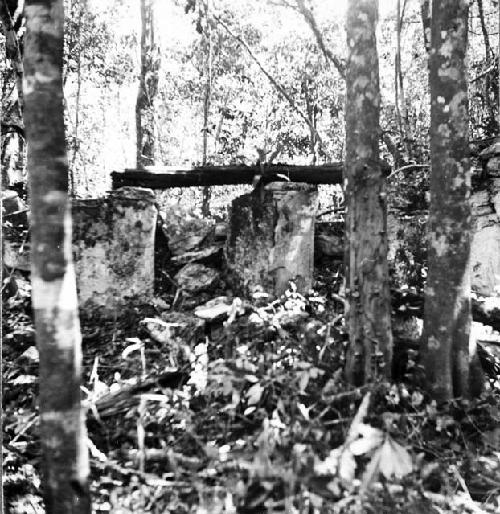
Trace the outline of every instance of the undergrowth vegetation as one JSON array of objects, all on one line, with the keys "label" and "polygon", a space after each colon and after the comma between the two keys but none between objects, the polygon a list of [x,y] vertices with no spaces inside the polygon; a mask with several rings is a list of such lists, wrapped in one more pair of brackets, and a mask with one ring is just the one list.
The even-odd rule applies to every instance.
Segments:
[{"label": "undergrowth vegetation", "polygon": [[[82,318],[85,381],[82,394],[87,408],[88,443],[91,454],[92,493],[95,512],[250,513],[277,512],[480,512],[498,512],[500,491],[499,472],[500,439],[498,393],[493,387],[472,403],[459,399],[441,406],[430,400],[417,383],[418,357],[410,358],[394,383],[376,382],[355,389],[342,380],[345,343],[342,309],[330,271],[316,273],[318,292],[304,298],[291,287],[281,298],[273,299],[259,291],[250,302],[233,301],[233,310],[224,317],[203,323],[189,312],[171,312],[166,302],[132,307],[107,321],[91,315]],[[3,379],[4,383],[4,490],[9,512],[43,512],[40,495],[37,393],[37,358],[30,316],[29,283],[18,276],[19,292],[5,302]],[[183,330],[166,343],[156,332],[153,319],[176,320]]]}]

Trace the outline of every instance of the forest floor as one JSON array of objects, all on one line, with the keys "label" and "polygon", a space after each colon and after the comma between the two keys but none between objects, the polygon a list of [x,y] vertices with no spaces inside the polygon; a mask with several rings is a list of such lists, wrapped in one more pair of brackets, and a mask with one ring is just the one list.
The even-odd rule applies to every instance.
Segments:
[{"label": "forest floor", "polygon": [[[350,513],[439,513],[500,512],[500,394],[490,383],[482,396],[474,401],[456,400],[439,406],[415,382],[419,357],[409,352],[404,358],[404,368],[393,384],[382,381],[355,388],[345,383],[342,374],[346,340],[334,269],[317,270],[315,294],[305,298],[292,289],[274,302],[263,293],[246,304],[225,298],[228,308],[207,322],[193,316],[192,308],[169,309],[171,296],[150,305],[133,307],[109,320],[82,313],[84,365],[83,393],[86,407],[91,469],[91,492],[94,512],[133,513]],[[41,496],[39,422],[37,400],[37,354],[31,314],[29,282],[18,275],[18,294],[3,301],[3,478],[5,513],[44,513]],[[218,308],[208,307],[210,315]]]}]

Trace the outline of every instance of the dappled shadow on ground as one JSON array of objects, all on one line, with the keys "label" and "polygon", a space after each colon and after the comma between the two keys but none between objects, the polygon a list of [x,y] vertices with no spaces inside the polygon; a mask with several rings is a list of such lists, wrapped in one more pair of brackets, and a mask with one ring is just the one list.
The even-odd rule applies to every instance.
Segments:
[{"label": "dappled shadow on ground", "polygon": [[[276,512],[462,512],[497,512],[500,490],[500,440],[498,396],[491,389],[473,403],[460,400],[437,406],[414,384],[413,357],[406,359],[397,383],[374,383],[355,389],[343,382],[342,372],[345,344],[342,307],[334,268],[316,272],[317,293],[303,297],[292,289],[276,300],[262,292],[253,299],[235,306],[235,299],[228,297],[194,316],[193,309],[170,310],[168,292],[165,301],[131,307],[106,320],[87,314],[82,316],[84,371],[82,396],[87,410],[93,503],[96,512],[249,513]],[[17,295],[4,300],[3,382],[4,386],[4,488],[7,512],[43,512],[40,496],[37,394],[37,357],[30,314],[29,283],[19,279]]]}]

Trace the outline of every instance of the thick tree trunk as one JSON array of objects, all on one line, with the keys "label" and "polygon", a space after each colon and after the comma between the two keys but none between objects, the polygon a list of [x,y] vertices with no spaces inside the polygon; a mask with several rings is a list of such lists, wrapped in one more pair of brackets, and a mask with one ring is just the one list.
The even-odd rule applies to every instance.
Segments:
[{"label": "thick tree trunk", "polygon": [[[347,42],[349,50],[346,83],[346,152],[345,173],[346,183],[347,285],[348,307],[347,318],[350,342],[346,366],[346,377],[354,383],[370,380],[379,373],[389,376],[391,372],[392,346],[390,293],[388,278],[387,249],[387,208],[383,167],[379,159],[379,145],[380,130],[379,121],[380,101],[378,61],[375,30],[377,19],[378,3],[371,0],[350,0],[347,15]],[[374,359],[380,351],[382,355],[382,369],[375,367]]]},{"label": "thick tree trunk", "polygon": [[432,22],[430,62],[431,126],[431,166],[428,257],[429,268],[425,295],[424,342],[426,353],[425,365],[428,388],[437,400],[447,400],[455,396],[469,396],[469,337],[471,320],[469,259],[471,239],[471,210],[469,201],[471,184],[470,166],[468,156],[468,103],[465,59],[466,55],[468,20],[468,2],[464,0],[443,0],[432,3]]},{"label": "thick tree trunk", "polygon": [[159,54],[155,40],[154,25],[154,0],[141,0],[141,43],[140,66],[140,81],[136,106],[136,123],[137,153],[136,164],[138,169],[155,164],[155,152],[156,148],[155,133],[154,101],[157,93],[158,83]]},{"label": "thick tree trunk", "polygon": [[41,437],[43,456],[44,497],[46,510],[52,514],[87,513],[91,511],[87,485],[88,465],[85,424],[80,402],[81,340],[77,310],[76,286],[71,247],[71,213],[68,197],[68,164],[65,145],[62,78],[63,54],[63,0],[31,0],[26,3],[27,30],[25,48],[25,79],[24,84],[26,131],[28,143],[28,165],[31,194],[32,301],[34,310],[37,344],[40,354],[40,403]]}]

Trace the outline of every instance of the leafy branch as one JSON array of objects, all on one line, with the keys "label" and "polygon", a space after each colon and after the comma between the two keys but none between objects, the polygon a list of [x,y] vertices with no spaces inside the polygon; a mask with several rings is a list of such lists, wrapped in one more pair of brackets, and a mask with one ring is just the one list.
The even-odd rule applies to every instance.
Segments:
[{"label": "leafy branch", "polygon": [[281,84],[279,84],[275,78],[266,69],[250,48],[243,38],[233,32],[225,22],[217,15],[213,14],[213,18],[223,27],[226,32],[243,46],[251,58],[256,64],[272,85],[285,99],[289,104],[293,111],[297,113],[306,123],[320,145],[322,145],[322,139],[313,123],[300,109],[297,105],[294,100]]}]

